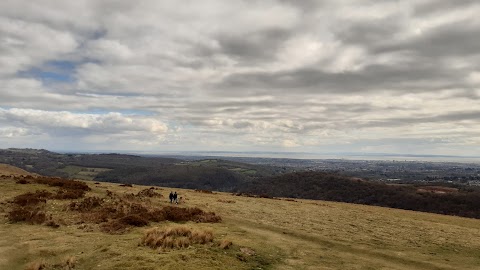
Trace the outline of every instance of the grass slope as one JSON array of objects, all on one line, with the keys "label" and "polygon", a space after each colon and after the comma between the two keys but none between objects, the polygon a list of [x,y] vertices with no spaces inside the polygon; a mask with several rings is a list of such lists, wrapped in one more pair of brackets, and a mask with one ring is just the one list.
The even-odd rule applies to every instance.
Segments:
[{"label": "grass slope", "polygon": [[[215,241],[233,241],[233,247],[225,250],[213,245],[193,245],[188,248],[160,251],[141,245],[141,241],[145,231],[152,227],[164,228],[177,225],[172,222],[151,223],[148,227],[135,228],[124,234],[113,235],[100,232],[95,224],[82,224],[76,214],[67,210],[71,200],[48,200],[45,207],[55,220],[63,220],[61,226],[56,229],[42,225],[32,225],[21,223],[11,223],[4,217],[10,206],[9,201],[19,194],[45,189],[53,192],[57,188],[36,184],[17,184],[9,177],[0,177],[0,236],[0,269],[24,269],[28,264],[46,262],[53,269],[67,269],[68,261],[74,261],[75,269],[477,269],[480,264],[480,220],[360,205],[309,200],[271,199],[236,196],[226,193],[207,193],[176,189],[183,199],[182,207],[198,207],[206,211],[213,211],[222,217],[222,223],[182,223],[186,227],[196,230],[208,230],[214,233]],[[106,199],[106,189],[116,194],[136,193],[147,188],[142,186],[123,187],[116,184],[87,182],[91,189],[86,196],[98,196]],[[171,189],[156,190],[165,196],[150,198],[149,202],[155,206],[169,205],[165,198]],[[7,173],[0,171],[0,175]]]},{"label": "grass slope", "polygon": [[22,169],[6,164],[1,164],[0,162],[0,175],[10,176],[11,175],[33,175],[33,174]]}]

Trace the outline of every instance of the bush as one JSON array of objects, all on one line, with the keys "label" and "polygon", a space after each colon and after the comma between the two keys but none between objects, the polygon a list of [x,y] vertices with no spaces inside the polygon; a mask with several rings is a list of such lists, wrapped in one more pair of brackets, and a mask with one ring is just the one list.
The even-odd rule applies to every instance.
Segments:
[{"label": "bush", "polygon": [[104,203],[104,199],[97,197],[86,197],[88,198],[84,198],[82,201],[76,202],[71,202],[69,206],[70,210],[78,211],[83,212],[91,211],[93,209],[99,207]]},{"label": "bush", "polygon": [[148,221],[148,220],[138,215],[128,215],[118,220],[122,223],[124,224],[138,227],[147,226],[149,222]]},{"label": "bush", "polygon": [[16,207],[8,213],[7,217],[10,222],[26,222],[32,224],[41,224],[45,222],[46,218],[46,216],[45,212],[44,212],[39,209],[31,209],[24,207]]},{"label": "bush", "polygon": [[46,199],[51,197],[53,195],[47,191],[43,190],[41,191],[37,191],[34,193],[28,192],[14,197],[12,203],[13,203],[20,206],[35,205],[41,203],[46,203]]},{"label": "bush", "polygon": [[61,189],[57,191],[57,193],[51,198],[56,199],[64,200],[71,199],[77,199],[82,197],[85,195],[85,191],[81,189],[71,189],[61,188]]},{"label": "bush", "polygon": [[15,182],[18,184],[29,184],[29,181],[28,181],[24,179],[19,179],[19,180]]},{"label": "bush", "polygon": [[149,189],[145,189],[139,192],[138,192],[137,196],[142,197],[162,197],[162,195],[156,192],[152,189],[151,188]]}]

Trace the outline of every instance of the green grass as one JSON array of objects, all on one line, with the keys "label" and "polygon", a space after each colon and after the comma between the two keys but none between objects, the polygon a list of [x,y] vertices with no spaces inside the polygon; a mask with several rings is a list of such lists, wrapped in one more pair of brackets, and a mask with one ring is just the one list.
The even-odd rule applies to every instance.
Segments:
[{"label": "green grass", "polygon": [[[194,245],[189,248],[162,252],[140,245],[144,230],[154,226],[165,227],[176,225],[170,222],[153,223],[147,228],[136,228],[123,235],[111,235],[100,232],[96,224],[79,224],[81,217],[66,209],[69,201],[50,200],[45,207],[55,220],[63,220],[62,227],[55,229],[41,225],[9,224],[3,215],[10,207],[6,201],[21,193],[43,189],[54,190],[54,188],[34,184],[20,185],[9,179],[0,179],[0,189],[2,193],[0,210],[0,269],[22,269],[31,261],[46,260],[50,265],[60,263],[70,256],[76,257],[76,269],[296,269],[475,269],[480,265],[480,220],[352,204],[307,200],[292,201],[235,196],[225,193],[201,193],[190,190],[175,189],[185,201],[180,206],[196,207],[219,214],[224,220],[220,223],[210,224],[186,222],[187,227],[214,231],[215,241],[228,240],[233,242],[232,249],[223,250],[215,245]],[[107,189],[119,194],[135,193],[147,187],[136,186],[129,188],[110,183],[93,184],[89,182],[91,189],[86,196],[105,196]],[[170,205],[164,198],[151,198],[151,204],[155,206]],[[242,251],[242,247],[255,251],[255,255],[248,256]],[[167,196],[171,188],[157,191]],[[229,200],[235,203],[222,202]]]},{"label": "green grass", "polygon": [[70,179],[71,178],[85,180],[93,180],[99,173],[108,171],[111,169],[101,168],[85,167],[69,165],[64,168],[63,168],[58,171],[64,172],[68,174]]}]

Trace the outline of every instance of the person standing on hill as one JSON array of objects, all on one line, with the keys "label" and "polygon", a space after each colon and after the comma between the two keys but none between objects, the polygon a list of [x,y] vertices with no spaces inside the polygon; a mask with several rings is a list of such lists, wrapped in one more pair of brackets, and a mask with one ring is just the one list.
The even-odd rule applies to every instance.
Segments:
[{"label": "person standing on hill", "polygon": [[174,195],[171,191],[169,195],[170,203],[172,203],[174,199]]},{"label": "person standing on hill", "polygon": [[177,196],[178,196],[176,192],[173,194],[173,200],[177,205],[178,203]]}]

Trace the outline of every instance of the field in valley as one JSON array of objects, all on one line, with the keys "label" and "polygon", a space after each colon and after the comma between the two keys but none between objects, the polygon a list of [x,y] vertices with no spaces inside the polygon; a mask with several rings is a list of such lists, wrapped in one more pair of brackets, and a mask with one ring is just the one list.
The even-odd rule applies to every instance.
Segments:
[{"label": "field in valley", "polygon": [[[297,269],[478,269],[480,265],[480,220],[360,205],[309,200],[273,199],[249,197],[217,192],[211,193],[191,190],[138,186],[129,187],[111,183],[97,183],[85,181],[91,189],[83,197],[97,197],[107,201],[112,197],[112,193],[119,198],[134,198],[130,194],[138,194],[147,189],[164,195],[138,199],[142,205],[157,207],[169,206],[168,195],[169,191],[177,191],[181,197],[179,207],[197,207],[207,212],[212,211],[223,219],[219,223],[174,222],[170,221],[150,222],[147,226],[131,227],[122,233],[113,234],[102,232],[100,224],[83,220],[84,215],[69,209],[72,201],[80,201],[84,199],[48,199],[43,207],[48,217],[60,226],[56,228],[39,224],[13,223],[7,219],[14,197],[24,193],[39,190],[54,192],[59,189],[37,183],[19,184],[11,175],[24,173],[8,166],[0,167],[0,269],[40,269],[42,265],[49,269]],[[143,244],[142,239],[146,230],[153,227],[174,228],[179,227],[213,233],[213,240],[203,244],[193,244],[188,247],[155,249]],[[231,242],[231,246],[221,244]]]}]

